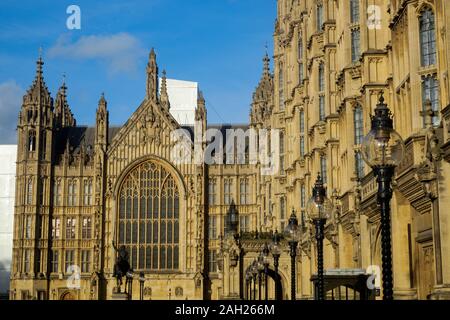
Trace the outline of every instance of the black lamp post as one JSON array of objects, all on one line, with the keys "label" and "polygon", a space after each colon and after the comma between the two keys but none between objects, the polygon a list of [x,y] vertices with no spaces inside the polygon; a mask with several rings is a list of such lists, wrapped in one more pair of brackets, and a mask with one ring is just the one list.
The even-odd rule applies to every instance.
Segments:
[{"label": "black lamp post", "polygon": [[295,267],[296,261],[296,251],[300,236],[299,234],[300,232],[298,225],[298,221],[296,216],[294,210],[293,210],[289,220],[289,222],[285,230],[285,236],[288,242],[290,248],[291,264],[291,300],[296,300],[296,279],[295,275],[296,265]]},{"label": "black lamp post", "polygon": [[263,262],[264,270],[264,281],[265,297],[266,302],[268,299],[268,277],[269,259],[269,255],[270,251],[268,246],[266,242],[265,244],[262,251]]},{"label": "black lamp post", "polygon": [[264,271],[264,259],[261,252],[259,256],[258,257],[257,261],[258,277],[258,299],[261,300],[262,298],[262,275]]},{"label": "black lamp post", "polygon": [[258,271],[257,266],[257,262],[255,259],[252,264],[251,271],[253,279],[253,300],[256,300],[256,286]]},{"label": "black lamp post", "polygon": [[[281,237],[277,230],[276,230],[273,236],[273,240],[271,246],[271,250],[274,261],[274,268],[276,280],[278,281],[279,276],[278,272],[279,262],[280,254],[281,256],[280,239]],[[275,286],[275,298],[276,300],[279,296],[278,287],[278,283],[276,283]]]},{"label": "black lamp post", "polygon": [[246,285],[246,294],[247,300],[251,300],[251,287],[252,279],[251,266],[249,266],[246,271],[245,275]]},{"label": "black lamp post", "polygon": [[377,180],[378,186],[377,201],[380,207],[381,229],[382,255],[382,264],[383,300],[393,300],[393,295],[392,256],[391,245],[390,201],[392,197],[391,181],[394,174],[395,167],[401,163],[405,152],[404,142],[400,136],[393,128],[393,121],[391,112],[388,107],[384,102],[383,94],[381,94],[377,105],[371,118],[371,130],[364,139],[362,145],[362,156],[366,163],[372,168]]},{"label": "black lamp post", "polygon": [[145,274],[142,272],[140,272],[139,276],[140,292],[140,300],[143,300],[144,294],[144,288],[145,278]]},{"label": "black lamp post", "polygon": [[327,219],[332,210],[332,203],[326,196],[326,190],[323,184],[323,181],[319,173],[312,191],[312,196],[307,205],[307,213],[311,221],[315,227],[315,236],[317,244],[317,260],[318,292],[317,296],[318,300],[325,300],[323,266],[323,251],[324,229]]}]

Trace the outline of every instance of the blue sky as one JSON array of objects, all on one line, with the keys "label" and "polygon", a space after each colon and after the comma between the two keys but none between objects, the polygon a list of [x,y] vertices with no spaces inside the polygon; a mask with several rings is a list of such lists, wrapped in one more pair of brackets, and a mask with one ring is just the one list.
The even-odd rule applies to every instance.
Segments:
[{"label": "blue sky", "polygon": [[[206,98],[209,123],[247,123],[252,93],[261,75],[262,61],[266,43],[271,54],[273,26],[276,13],[276,0],[112,0],[108,1],[54,0],[1,0],[0,5],[0,143],[15,142],[14,130],[22,96],[33,80],[35,73],[35,64],[39,47],[43,47],[45,81],[54,97],[65,73],[68,90],[68,100],[79,124],[92,125],[95,119],[95,111],[101,92],[105,92],[110,112],[110,123],[117,125],[123,124],[143,99],[145,92],[145,68],[151,47],[155,48],[160,69],[166,69],[168,78],[197,81]],[[69,30],[66,26],[67,15],[66,10],[73,3],[81,8],[81,30]]]}]

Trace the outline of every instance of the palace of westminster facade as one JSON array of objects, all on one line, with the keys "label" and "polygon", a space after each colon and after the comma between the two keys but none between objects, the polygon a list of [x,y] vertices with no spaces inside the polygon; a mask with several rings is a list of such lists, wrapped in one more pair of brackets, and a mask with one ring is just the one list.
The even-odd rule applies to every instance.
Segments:
[{"label": "palace of westminster facade", "polygon": [[[146,98],[122,127],[109,126],[107,103],[103,95],[98,104],[95,127],[77,126],[66,98],[66,87],[64,83],[53,100],[44,83],[41,57],[38,61],[36,78],[24,97],[19,117],[16,198],[10,299],[112,299],[117,290],[113,272],[119,246],[126,246],[134,273],[145,272],[144,299],[232,299],[244,297],[245,270],[256,258],[271,232],[283,229],[293,209],[296,213],[303,231],[297,252],[296,267],[296,294],[298,299],[313,298],[311,278],[316,269],[315,243],[311,228],[304,220],[306,204],[318,171],[322,176],[335,209],[325,228],[324,258],[325,270],[353,270],[381,266],[379,216],[376,198],[376,181],[359,154],[362,138],[370,130],[370,116],[382,91],[393,114],[395,127],[405,141],[406,156],[396,171],[392,202],[392,243],[395,299],[450,299],[450,216],[446,208],[450,208],[450,83],[449,79],[450,45],[450,2],[443,0],[279,0],[274,33],[273,74],[269,67],[269,56],[264,56],[262,77],[253,95],[249,124],[236,129],[280,129],[279,171],[272,175],[262,175],[260,165],[238,164],[173,163],[170,156],[172,147],[171,132],[181,127],[172,116],[164,75],[159,89],[156,56],[152,49],[147,67]],[[291,286],[289,249],[286,244],[279,262],[283,298],[288,298]],[[186,128],[204,136],[207,127],[205,102],[200,92],[195,117],[197,128]],[[226,235],[229,208],[235,206],[239,216],[240,242]],[[79,270],[79,287],[69,286],[74,266]],[[134,289],[132,299],[139,299],[139,290]],[[139,279],[135,276],[134,288],[139,288]]]}]

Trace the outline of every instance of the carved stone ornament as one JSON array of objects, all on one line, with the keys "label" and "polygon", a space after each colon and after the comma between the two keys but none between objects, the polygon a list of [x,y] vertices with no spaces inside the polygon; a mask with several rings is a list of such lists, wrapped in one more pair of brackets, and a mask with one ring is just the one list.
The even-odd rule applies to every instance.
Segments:
[{"label": "carved stone ornament", "polygon": [[181,287],[176,287],[175,290],[175,294],[178,298],[179,297],[183,296],[183,288]]},{"label": "carved stone ornament", "polygon": [[148,113],[143,116],[143,118],[138,121],[137,127],[141,134],[141,138],[142,142],[147,142],[152,139],[154,139],[158,145],[160,142],[161,124],[159,119],[155,115],[153,111],[152,107],[150,107]]}]

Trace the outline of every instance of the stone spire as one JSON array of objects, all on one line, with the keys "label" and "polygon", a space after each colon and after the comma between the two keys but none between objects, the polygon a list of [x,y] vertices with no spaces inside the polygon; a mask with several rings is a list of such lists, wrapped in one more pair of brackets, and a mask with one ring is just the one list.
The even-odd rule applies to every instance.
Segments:
[{"label": "stone spire", "polygon": [[63,82],[57,93],[55,103],[55,109],[56,125],[62,127],[75,126],[76,122],[67,101],[67,88],[65,79],[65,75],[63,75]]},{"label": "stone spire", "polygon": [[27,150],[32,152],[25,152],[21,155],[22,159],[33,160],[38,160],[51,161],[52,130],[54,126],[55,116],[53,109],[53,101],[44,80],[43,73],[43,62],[41,50],[40,49],[39,57],[36,63],[37,64],[35,78],[31,86],[27,91],[23,98],[23,102],[19,116],[18,128],[20,128],[19,133],[19,144]]},{"label": "stone spire", "polygon": [[206,106],[204,97],[202,91],[199,90],[198,93],[197,103],[197,107],[195,111],[195,120],[197,121],[206,120]]},{"label": "stone spire", "polygon": [[156,55],[154,50],[153,47],[149,55],[149,59],[147,67],[147,89],[146,91],[147,95],[147,99],[148,99],[155,102],[157,101],[158,85],[158,68],[156,60]]},{"label": "stone spire", "polygon": [[107,111],[107,102],[104,95],[104,92],[102,92],[101,96],[98,103],[97,113],[106,113]]},{"label": "stone spire", "polygon": [[161,84],[160,101],[162,106],[168,110],[170,109],[170,104],[167,89],[167,83],[166,72],[167,71],[163,70],[162,75]]},{"label": "stone spire", "polygon": [[266,52],[263,58],[263,70],[261,78],[259,83],[253,95],[252,107],[250,112],[251,122],[254,123],[258,123],[262,122],[265,118],[271,114],[274,85],[273,82],[273,76],[270,71],[270,59],[266,50]]},{"label": "stone spire", "polygon": [[51,105],[51,97],[47,87],[44,80],[43,73],[43,67],[44,63],[42,57],[42,50],[40,48],[39,57],[36,63],[37,67],[36,66],[36,71],[35,78],[30,88],[24,97],[24,103],[36,103],[49,106]]}]

